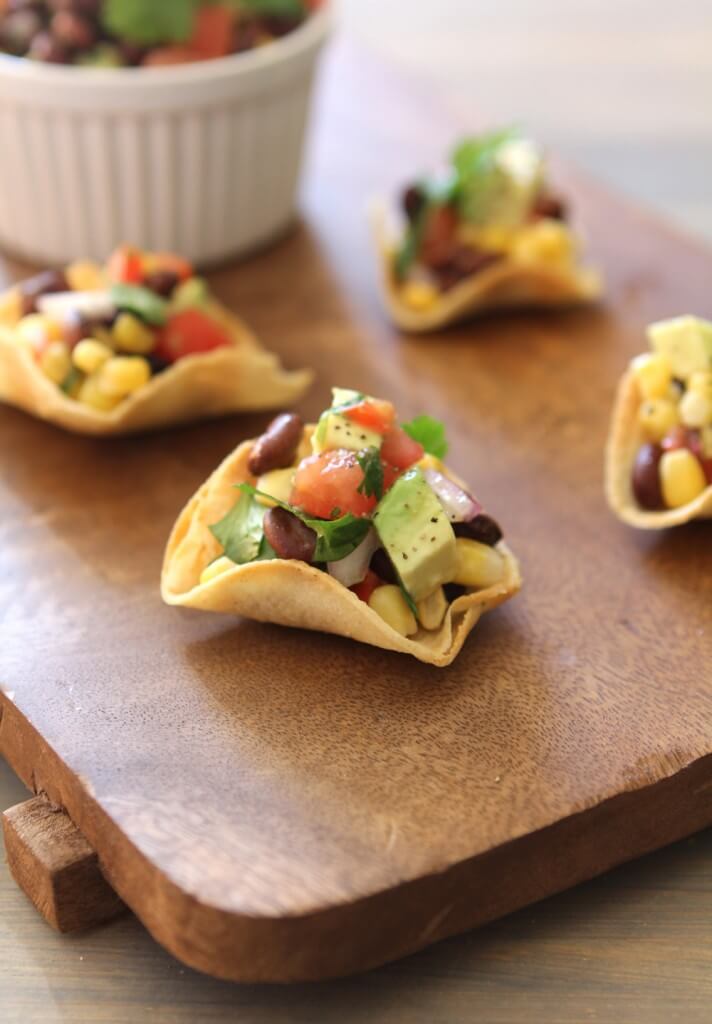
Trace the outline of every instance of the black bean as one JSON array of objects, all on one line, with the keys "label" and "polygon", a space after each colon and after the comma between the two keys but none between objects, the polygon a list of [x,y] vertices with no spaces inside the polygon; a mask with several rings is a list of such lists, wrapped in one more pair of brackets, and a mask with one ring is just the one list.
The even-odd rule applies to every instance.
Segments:
[{"label": "black bean", "polygon": [[143,282],[144,286],[150,289],[159,295],[167,298],[171,296],[179,280],[178,275],[172,271],[164,270],[159,270],[148,274]]},{"label": "black bean", "polygon": [[389,556],[383,548],[379,548],[374,553],[370,562],[370,568],[378,577],[387,583],[395,584],[399,581],[394,567]]},{"label": "black bean", "polygon": [[160,373],[167,369],[172,364],[168,361],[156,355],[151,353],[144,357],[148,360],[151,368],[152,375]]},{"label": "black bean", "polygon": [[467,589],[463,586],[453,583],[448,583],[443,585],[443,589],[448,603],[451,603],[459,597],[466,593]]},{"label": "black bean", "polygon": [[271,422],[263,435],[257,439],[253,446],[248,459],[248,468],[251,474],[259,476],[274,469],[289,467],[292,463],[303,434],[303,420],[295,413],[286,413],[278,416]]},{"label": "black bean", "polygon": [[532,213],[535,218],[549,218],[564,221],[567,219],[567,208],[563,199],[551,193],[541,193],[536,199]]},{"label": "black bean", "polygon": [[22,56],[27,53],[33,39],[42,28],[42,22],[38,13],[29,7],[25,9],[18,9],[4,16],[0,21],[0,46],[11,54]]},{"label": "black bean", "polygon": [[69,50],[48,31],[40,31],[33,38],[30,48],[26,54],[29,59],[47,63],[64,64],[69,62]]},{"label": "black bean", "polygon": [[660,480],[659,465],[662,454],[662,447],[657,444],[648,443],[641,446],[637,453],[632,472],[631,481],[633,493],[638,504],[643,508],[649,510],[663,509],[664,504]]},{"label": "black bean", "polygon": [[50,24],[50,30],[55,40],[61,45],[71,50],[86,50],[91,48],[96,41],[97,36],[96,29],[89,20],[69,10],[57,12],[52,18]]},{"label": "black bean", "polygon": [[263,526],[265,537],[279,557],[285,559],[295,559],[307,562],[311,561],[314,555],[317,537],[315,531],[308,527],[294,514],[280,507],[269,508],[264,517]]},{"label": "black bean", "polygon": [[454,534],[458,537],[469,538],[490,546],[496,545],[503,535],[501,529],[495,520],[486,514],[482,513],[467,522],[453,523]]},{"label": "black bean", "polygon": [[411,185],[404,190],[402,197],[402,206],[408,220],[412,222],[416,219],[421,211],[426,200],[423,190],[417,185]]},{"label": "black bean", "polygon": [[447,291],[461,281],[487,268],[502,258],[502,254],[478,249],[471,246],[458,245],[453,247],[449,259],[433,269],[441,289]]},{"label": "black bean", "polygon": [[26,315],[36,311],[36,302],[42,295],[69,290],[69,285],[63,271],[48,270],[41,273],[20,283],[19,287],[22,297],[22,313]]}]

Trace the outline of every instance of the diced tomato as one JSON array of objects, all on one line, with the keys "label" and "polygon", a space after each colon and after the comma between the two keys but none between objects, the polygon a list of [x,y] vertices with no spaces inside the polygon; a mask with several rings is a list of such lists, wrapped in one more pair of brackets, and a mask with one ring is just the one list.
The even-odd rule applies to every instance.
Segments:
[{"label": "diced tomato", "polygon": [[175,273],[180,282],[186,280],[193,276],[194,271],[192,265],[183,257],[171,252],[159,252],[145,254],[144,259],[144,270],[148,273],[152,273],[158,271],[163,271]]},{"label": "diced tomato", "polygon": [[422,458],[425,450],[422,445],[410,437],[402,428],[395,426],[385,434],[381,450],[381,454],[383,461],[398,469],[406,469]]},{"label": "diced tomato", "polygon": [[375,496],[367,496],[357,490],[363,481],[364,475],[354,452],[343,449],[335,449],[310,456],[302,460],[295,473],[290,502],[311,515],[319,518],[330,519],[349,513],[359,516],[369,515],[378,502]]},{"label": "diced tomato", "polygon": [[395,418],[395,409],[391,402],[374,399],[370,399],[345,410],[343,415],[362,426],[382,434],[394,425]]},{"label": "diced tomato", "polygon": [[368,569],[366,576],[362,582],[351,587],[352,592],[361,600],[367,603],[375,589],[384,583],[373,571]]},{"label": "diced tomato", "polygon": [[110,280],[116,283],[139,284],[144,281],[144,272],[141,252],[133,246],[121,245],[113,253],[110,257],[107,266],[107,273]]},{"label": "diced tomato", "polygon": [[189,355],[208,352],[231,344],[231,338],[225,329],[213,318],[197,309],[189,309],[171,316],[167,323],[160,329],[154,354],[162,359],[172,362]]},{"label": "diced tomato", "polygon": [[195,19],[193,33],[188,45],[203,59],[208,59],[221,57],[230,53],[232,49],[232,40],[234,29],[234,19],[231,11],[226,5],[216,4],[200,8]]}]

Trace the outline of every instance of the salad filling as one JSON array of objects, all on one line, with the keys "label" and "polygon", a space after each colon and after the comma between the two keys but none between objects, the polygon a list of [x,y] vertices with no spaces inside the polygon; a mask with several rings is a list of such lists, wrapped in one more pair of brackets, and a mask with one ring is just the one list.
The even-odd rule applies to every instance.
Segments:
[{"label": "salad filling", "polygon": [[403,638],[440,628],[452,602],[465,594],[503,585],[509,569],[499,526],[441,462],[448,449],[443,425],[429,416],[420,416],[407,423],[399,423],[392,403],[350,389],[334,388],[332,405],[323,412],[315,428],[305,427],[295,414],[280,415],[251,447],[247,459],[248,479],[236,484],[237,499],[221,520],[208,525],[222,552],[202,567],[200,586],[207,585],[229,570],[255,562],[284,560],[304,562],[331,576]]},{"label": "salad filling", "polygon": [[596,298],[601,286],[596,274],[579,266],[579,242],[567,222],[567,204],[548,184],[544,156],[533,142],[509,129],[462,140],[455,148],[444,173],[419,179],[404,190],[401,202],[405,225],[400,241],[389,250],[387,286],[396,309],[402,308],[403,326],[417,328],[417,313],[431,326],[438,326],[437,307],[449,310],[442,319],[453,319],[476,308],[496,305],[562,303]]},{"label": "salad filling", "polygon": [[692,316],[683,316],[653,324],[647,329],[651,351],[635,358],[630,366],[630,375],[636,390],[638,442],[630,474],[631,492],[639,508],[646,511],[677,510],[696,502],[712,485],[712,323]]}]

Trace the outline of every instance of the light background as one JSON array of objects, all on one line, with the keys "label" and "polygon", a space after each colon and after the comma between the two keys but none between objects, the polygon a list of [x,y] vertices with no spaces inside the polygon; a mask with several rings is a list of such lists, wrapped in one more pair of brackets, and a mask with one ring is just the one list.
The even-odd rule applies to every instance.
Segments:
[{"label": "light background", "polygon": [[712,0],[335,0],[345,27],[375,50],[430,77],[435,88],[459,92],[462,108],[497,122],[523,124],[545,142],[629,194],[664,213],[694,233],[712,239]]}]

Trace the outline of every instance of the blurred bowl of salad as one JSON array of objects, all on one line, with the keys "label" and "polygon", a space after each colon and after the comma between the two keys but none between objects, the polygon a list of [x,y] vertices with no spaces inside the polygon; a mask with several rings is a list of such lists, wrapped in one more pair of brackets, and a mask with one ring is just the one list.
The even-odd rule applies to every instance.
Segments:
[{"label": "blurred bowl of salad", "polygon": [[61,263],[88,256],[98,260],[128,237],[145,249],[183,251],[194,264],[208,264],[247,252],[279,236],[293,220],[306,126],[317,58],[329,32],[329,3],[323,0],[0,0],[0,246],[32,262]]}]

